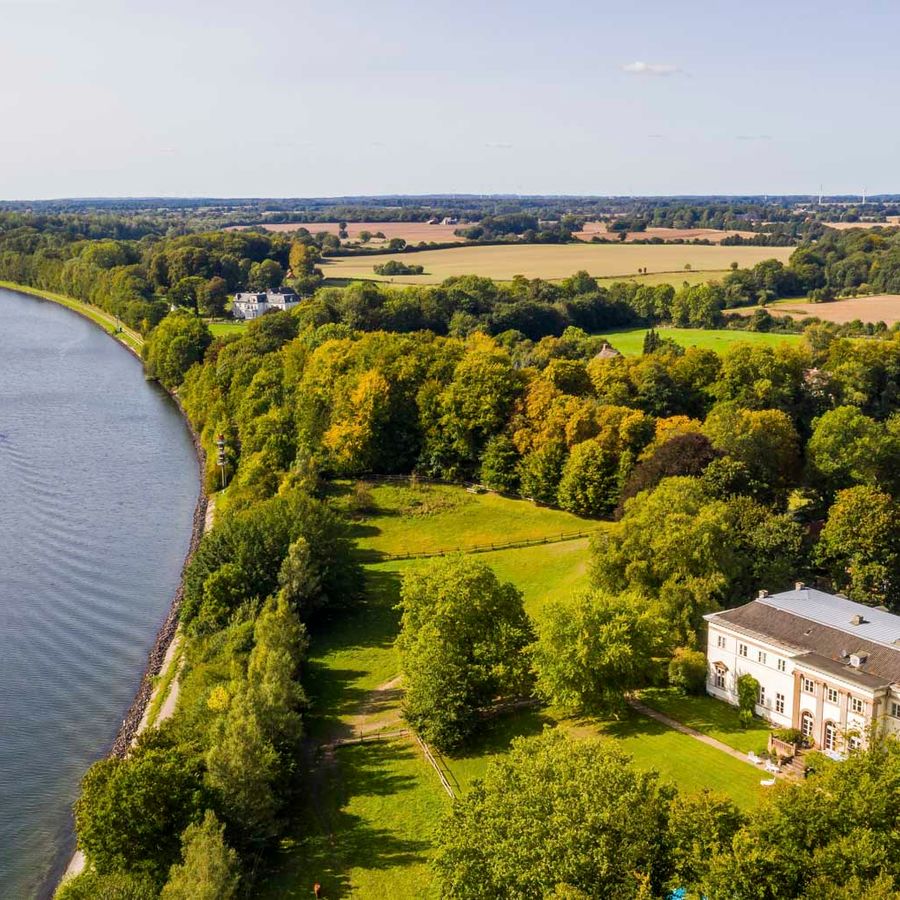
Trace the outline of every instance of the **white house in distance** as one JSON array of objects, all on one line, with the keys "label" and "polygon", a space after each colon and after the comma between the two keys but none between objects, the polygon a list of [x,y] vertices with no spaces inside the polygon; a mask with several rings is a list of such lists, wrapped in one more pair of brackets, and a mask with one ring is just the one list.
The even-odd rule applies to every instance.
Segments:
[{"label": "white house in distance", "polygon": [[232,305],[232,313],[234,318],[247,320],[257,318],[271,310],[288,310],[298,305],[300,301],[299,297],[291,291],[243,292],[235,294]]},{"label": "white house in distance", "polygon": [[870,725],[875,721],[884,732],[900,734],[900,617],[881,609],[869,607],[798,583],[794,590],[772,595],[762,590],[756,599],[739,607],[705,616],[709,626],[707,693],[737,706],[737,678],[746,672],[758,680],[760,687],[756,713],[780,727],[800,729],[820,750],[838,752],[864,745]]}]

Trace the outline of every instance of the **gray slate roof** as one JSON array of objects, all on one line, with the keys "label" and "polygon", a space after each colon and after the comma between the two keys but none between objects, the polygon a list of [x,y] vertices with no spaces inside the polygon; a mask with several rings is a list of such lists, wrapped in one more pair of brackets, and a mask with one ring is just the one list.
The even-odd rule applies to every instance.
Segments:
[{"label": "gray slate roof", "polygon": [[[900,682],[900,644],[893,646],[891,638],[900,639],[900,617],[816,590],[804,588],[758,599],[739,607],[706,616],[712,622],[721,621],[744,631],[800,651],[801,655],[799,660],[813,668],[872,687]],[[867,659],[858,668],[849,664],[850,654],[867,654]],[[863,624],[853,626],[850,619],[858,614],[864,618]],[[873,640],[871,635],[878,635],[882,640]]]}]

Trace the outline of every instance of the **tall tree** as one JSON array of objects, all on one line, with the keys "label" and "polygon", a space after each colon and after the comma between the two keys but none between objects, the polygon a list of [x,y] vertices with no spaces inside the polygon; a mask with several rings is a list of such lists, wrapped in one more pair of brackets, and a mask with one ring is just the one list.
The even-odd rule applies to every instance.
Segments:
[{"label": "tall tree", "polygon": [[224,828],[211,810],[207,810],[202,823],[189,825],[182,837],[182,862],[174,865],[170,871],[169,878],[162,891],[160,900],[232,900],[236,897],[240,878],[237,853],[225,843]]}]

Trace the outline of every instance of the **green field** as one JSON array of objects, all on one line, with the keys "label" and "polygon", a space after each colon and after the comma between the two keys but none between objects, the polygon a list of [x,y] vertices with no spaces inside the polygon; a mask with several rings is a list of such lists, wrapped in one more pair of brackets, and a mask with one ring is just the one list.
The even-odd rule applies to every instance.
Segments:
[{"label": "green field", "polygon": [[752,751],[758,753],[766,749],[770,730],[762,719],[755,719],[750,729],[741,725],[737,709],[708,696],[684,696],[671,689],[651,689],[641,692],[641,702],[681,723],[744,753]]},{"label": "green field", "polygon": [[[747,343],[757,346],[775,346],[782,343],[797,344],[803,340],[803,336],[795,334],[781,334],[723,329],[657,328],[657,332],[661,337],[671,339],[683,347],[697,347],[719,351],[724,351],[737,343]],[[638,328],[611,332],[602,335],[613,347],[626,356],[642,354],[644,337],[648,329]]]},{"label": "green field", "polygon": [[[618,279],[631,278],[644,268],[651,275],[667,274],[672,277],[705,273],[705,280],[720,276],[734,261],[744,268],[774,257],[786,263],[794,248],[679,244],[658,244],[654,245],[573,243],[569,244],[531,244],[473,245],[403,254],[379,254],[375,256],[329,258],[322,261],[322,271],[326,278],[379,280],[402,284],[436,284],[452,276],[472,274],[507,282],[518,275],[559,281],[583,269],[595,277]],[[372,267],[392,260],[424,266],[425,274],[413,276],[377,276]]]},{"label": "green field", "polygon": [[208,326],[213,336],[223,336],[231,334],[240,334],[246,329],[246,322],[233,321],[235,322],[209,322]]},{"label": "green field", "polygon": [[[313,882],[320,881],[328,897],[413,898],[434,896],[429,867],[433,828],[449,804],[436,775],[411,741],[399,739],[338,747],[317,766],[314,784],[293,810],[297,825],[293,837],[284,842],[276,871],[258,894],[264,898],[309,896]],[[393,645],[399,626],[397,605],[402,574],[424,563],[421,559],[368,562],[366,600],[349,614],[338,615],[315,635],[304,681],[310,700],[307,730],[313,743],[322,743],[401,728],[399,661]],[[759,770],[632,711],[616,722],[566,718],[545,710],[527,709],[497,718],[464,753],[439,759],[459,796],[483,773],[490,760],[505,752],[514,736],[537,734],[546,726],[563,728],[575,738],[601,736],[617,742],[642,767],[653,768],[688,792],[705,788],[727,792],[741,807],[749,808],[759,800]],[[358,543],[364,554],[405,552],[411,545],[421,550],[541,536],[586,525],[604,527],[561,512],[489,494],[471,494],[452,486],[375,485],[370,489],[377,509],[354,522]],[[587,587],[588,539],[583,539],[478,554],[503,580],[513,581],[523,592],[527,611],[534,617],[548,599]],[[696,728],[702,711],[718,730],[709,733],[724,740],[733,711],[724,706],[721,719],[711,707],[691,714]],[[351,482],[338,482],[331,486],[338,503],[349,504]],[[754,728],[745,739],[757,741]]]}]

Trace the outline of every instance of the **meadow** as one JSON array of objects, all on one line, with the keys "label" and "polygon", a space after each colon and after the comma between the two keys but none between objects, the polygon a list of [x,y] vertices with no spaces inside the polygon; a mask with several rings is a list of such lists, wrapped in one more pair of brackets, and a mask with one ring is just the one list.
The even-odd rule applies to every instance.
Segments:
[{"label": "meadow", "polygon": [[[338,614],[314,641],[304,683],[310,699],[307,732],[318,763],[310,790],[294,801],[295,832],[282,842],[277,867],[258,895],[265,898],[309,896],[313,882],[319,881],[327,897],[414,898],[435,896],[429,867],[435,825],[449,808],[450,799],[412,741],[403,737],[338,746],[334,743],[403,729],[399,662],[393,643],[399,628],[398,601],[402,576],[424,559],[366,561],[366,597],[351,613]],[[744,809],[757,804],[761,791],[757,769],[631,710],[616,720],[569,718],[550,710],[533,708],[497,717],[463,754],[439,756],[439,763],[459,797],[495,757],[506,752],[514,736],[538,734],[544,727],[561,727],[575,739],[598,737],[617,743],[640,767],[653,768],[688,792],[707,788],[726,792]],[[605,524],[491,494],[470,494],[455,486],[374,484],[367,510],[356,515],[353,527],[363,560],[416,548],[419,552],[516,538],[551,537],[563,530],[598,528]],[[522,590],[527,613],[535,618],[549,600],[588,587],[588,538],[480,554],[476,557]],[[731,735],[732,711],[699,704],[680,708],[664,691],[653,705],[668,703],[665,711],[716,737],[759,744],[759,733]],[[351,507],[351,483],[342,481],[331,486],[338,503]]]},{"label": "meadow", "polygon": [[[472,274],[507,282],[517,275],[559,281],[583,269],[595,277],[614,278],[630,278],[646,267],[648,274],[670,273],[674,278],[686,272],[720,273],[727,271],[733,261],[743,268],[772,257],[786,262],[794,248],[676,244],[658,244],[654,245],[573,243],[534,245],[517,244],[501,245],[474,245],[404,254],[380,254],[376,257],[342,257],[323,260],[322,270],[327,278],[389,280],[395,283],[434,284],[452,276]],[[413,276],[376,276],[372,267],[390,260],[425,266],[425,274]]]},{"label": "meadow", "polygon": [[[661,328],[655,329],[661,337],[671,339],[684,348],[697,347],[723,352],[738,343],[747,343],[757,346],[773,346],[784,343],[797,344],[803,340],[803,336],[798,334],[782,334],[724,329]],[[647,329],[637,328],[605,333],[601,335],[613,347],[625,356],[640,355],[643,350],[643,344]]]}]

